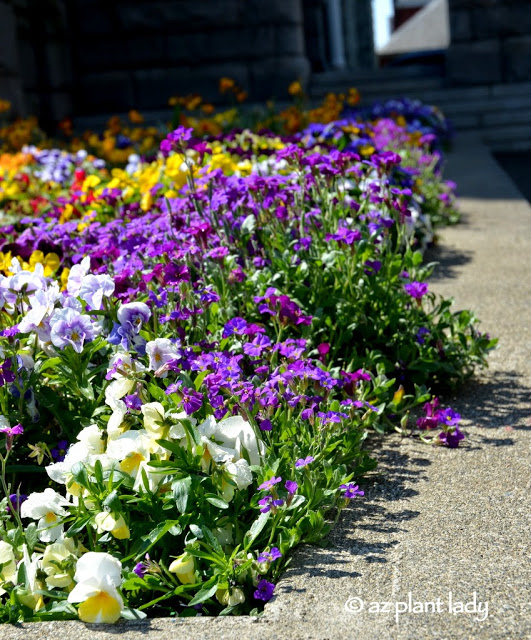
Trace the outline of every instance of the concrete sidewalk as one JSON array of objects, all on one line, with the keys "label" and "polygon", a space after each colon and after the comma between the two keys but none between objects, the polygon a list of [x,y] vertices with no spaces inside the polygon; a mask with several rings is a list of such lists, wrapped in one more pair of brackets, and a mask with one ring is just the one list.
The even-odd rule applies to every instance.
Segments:
[{"label": "concrete sidewalk", "polygon": [[[127,639],[178,640],[187,638],[218,639],[318,639],[355,638],[359,640],[394,639],[531,638],[530,506],[531,376],[531,208],[485,148],[474,138],[461,137],[451,158],[447,174],[459,183],[464,224],[441,231],[441,246],[432,257],[441,262],[430,288],[456,299],[455,308],[474,309],[482,321],[481,328],[500,338],[499,349],[490,356],[490,370],[473,380],[449,403],[465,417],[467,439],[459,450],[435,448],[393,436],[383,439],[376,449],[380,463],[378,480],[366,487],[366,496],[344,512],[327,549],[305,548],[295,554],[294,561],[260,619],[234,618],[173,620],[161,619],[102,628],[74,622],[0,627],[0,638],[19,640],[98,640],[122,635]],[[397,616],[395,602],[400,609],[410,608]]]}]

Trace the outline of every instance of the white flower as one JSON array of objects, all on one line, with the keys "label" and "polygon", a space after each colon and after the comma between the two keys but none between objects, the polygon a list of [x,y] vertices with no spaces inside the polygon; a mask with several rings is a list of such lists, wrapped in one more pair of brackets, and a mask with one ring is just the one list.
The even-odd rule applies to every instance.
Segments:
[{"label": "white flower", "polygon": [[70,586],[73,582],[73,578],[71,574],[71,570],[77,559],[74,542],[72,538],[65,538],[57,541],[47,546],[44,552],[41,563],[42,568],[46,575],[46,584],[49,589],[57,587],[62,589]]},{"label": "white flower", "polygon": [[29,495],[27,500],[23,502],[20,509],[20,513],[22,517],[38,520],[37,526],[40,540],[44,542],[52,542],[58,539],[63,531],[63,526],[60,522],[60,518],[70,514],[64,507],[71,506],[69,502],[51,488],[47,488],[41,493],[33,493]]},{"label": "white flower", "polygon": [[259,465],[265,452],[265,444],[257,438],[253,427],[240,416],[227,417],[218,423],[210,415],[198,428],[202,442],[208,449],[213,459],[217,462],[235,462],[243,457],[245,451],[251,465]]},{"label": "white flower", "polygon": [[89,305],[92,309],[97,310],[101,309],[102,301],[104,296],[107,297],[111,296],[115,288],[115,284],[112,278],[106,275],[86,275],[83,279],[77,295]]},{"label": "white flower", "polygon": [[72,296],[76,296],[81,288],[83,279],[90,269],[90,258],[86,256],[81,263],[74,265],[70,270],[67,283],[67,291]]},{"label": "white flower", "polygon": [[1,586],[10,582],[16,583],[16,579],[17,569],[13,549],[11,545],[2,540],[0,543],[0,596],[6,592]]},{"label": "white flower", "polygon": [[78,486],[72,486],[71,479],[71,474],[72,468],[77,462],[82,462],[88,465],[90,461],[95,462],[95,459],[100,458],[103,452],[104,444],[102,437],[102,432],[97,425],[91,425],[81,430],[77,437],[78,441],[70,446],[63,461],[51,464],[46,467],[46,471],[49,477],[56,482],[62,484],[67,484],[67,488],[68,492],[74,495],[79,495]]},{"label": "white flower", "polygon": [[176,359],[178,355],[177,347],[168,338],[157,338],[156,340],[148,342],[146,345],[146,352],[149,358],[149,370],[155,371],[170,361]]},{"label": "white flower", "polygon": [[150,460],[150,438],[137,430],[131,430],[122,434],[116,439],[109,442],[107,448],[107,454],[114,459],[121,461],[120,470],[136,478],[144,463]]},{"label": "white flower", "polygon": [[119,619],[124,607],[123,600],[117,589],[121,583],[121,562],[107,553],[95,552],[86,552],[78,561],[74,578],[77,584],[68,596],[68,602],[75,603],[80,603],[78,614],[81,620],[88,623],[114,623]]}]

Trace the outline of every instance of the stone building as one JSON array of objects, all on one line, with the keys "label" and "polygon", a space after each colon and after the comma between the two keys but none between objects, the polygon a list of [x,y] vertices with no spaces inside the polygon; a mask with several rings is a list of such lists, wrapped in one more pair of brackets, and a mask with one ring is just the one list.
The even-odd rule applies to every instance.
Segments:
[{"label": "stone building", "polygon": [[[316,98],[326,89],[342,89],[348,86],[370,87],[366,94],[410,95],[423,98],[422,89],[437,88],[445,92],[428,98],[437,101],[457,91],[475,91],[484,109],[486,96],[521,95],[520,105],[528,102],[531,84],[531,6],[529,0],[448,0],[451,40],[442,68],[421,73],[435,73],[435,78],[408,76],[404,69],[377,71],[373,46],[371,0],[0,0],[0,97],[11,100],[17,114],[37,114],[43,124],[51,125],[67,115],[86,116],[124,112],[132,107],[154,114],[167,108],[168,96],[196,92],[211,100],[218,99],[217,86],[219,77],[228,75],[248,91],[250,102],[269,98],[286,99],[288,83],[299,78]],[[462,122],[476,122],[474,114],[461,114]]]}]

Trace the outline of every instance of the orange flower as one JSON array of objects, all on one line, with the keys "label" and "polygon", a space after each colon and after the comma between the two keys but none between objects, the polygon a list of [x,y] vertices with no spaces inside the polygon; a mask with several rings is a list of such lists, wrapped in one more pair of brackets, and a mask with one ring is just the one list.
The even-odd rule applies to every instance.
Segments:
[{"label": "orange flower", "polygon": [[134,109],[129,111],[128,116],[131,123],[136,124],[141,124],[144,120],[143,116],[136,110],[135,111]]},{"label": "orange flower", "polygon": [[237,94],[236,92],[236,100],[240,103],[244,102],[247,98],[248,97],[248,93],[247,92],[243,90],[239,90]]},{"label": "orange flower", "polygon": [[219,92],[223,94],[232,89],[235,87],[235,81],[231,78],[226,77],[222,77],[219,81]]}]

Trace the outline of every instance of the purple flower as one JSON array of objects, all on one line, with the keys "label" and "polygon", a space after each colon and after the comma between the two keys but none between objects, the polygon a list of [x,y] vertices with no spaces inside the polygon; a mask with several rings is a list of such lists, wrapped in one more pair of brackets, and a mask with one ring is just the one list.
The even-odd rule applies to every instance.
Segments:
[{"label": "purple flower", "polygon": [[0,367],[0,386],[14,382],[16,377],[11,368],[12,364],[12,360],[8,357]]},{"label": "purple flower", "polygon": [[28,496],[24,494],[10,494],[9,499],[9,504],[6,509],[9,512],[13,510],[19,511],[20,506],[23,502],[27,500]]},{"label": "purple flower", "polygon": [[224,339],[234,334],[239,335],[243,335],[248,326],[247,321],[243,318],[239,317],[235,317],[230,320],[226,323],[224,327],[222,336]]},{"label": "purple flower", "polygon": [[282,481],[282,477],[275,477],[273,476],[272,478],[268,480],[261,484],[258,488],[260,490],[269,490],[273,489],[274,486]]},{"label": "purple flower", "polygon": [[335,423],[340,423],[342,419],[348,418],[348,415],[342,412],[329,411],[327,412],[318,412],[317,415],[322,421],[323,425]]},{"label": "purple flower", "polygon": [[142,406],[142,402],[140,398],[137,393],[133,393],[125,396],[123,400],[126,406],[130,410],[134,410],[139,411]]},{"label": "purple flower", "polygon": [[130,302],[132,303],[123,304],[117,312],[118,321],[124,330],[128,333],[138,334],[141,328],[143,323],[147,322],[150,318],[151,312],[149,308],[145,303],[139,302]]},{"label": "purple flower", "polygon": [[172,393],[177,393],[181,398],[180,403],[183,407],[188,415],[190,415],[199,409],[203,403],[203,395],[193,389],[182,386],[183,382],[179,381],[169,385],[165,391],[166,395],[170,395]]},{"label": "purple flower", "polygon": [[439,411],[437,416],[439,423],[448,426],[457,426],[461,418],[460,414],[456,412],[453,409],[449,408],[442,411]]},{"label": "purple flower", "polygon": [[257,559],[257,562],[261,563],[270,562],[270,563],[283,556],[277,547],[273,547],[270,552],[265,551],[260,554]]},{"label": "purple flower", "polygon": [[358,485],[355,485],[354,483],[344,484],[340,485],[340,487],[344,492],[344,499],[351,499],[357,496],[363,496],[365,491],[360,490]]},{"label": "purple flower", "polygon": [[146,572],[146,569],[144,563],[140,562],[135,565],[133,571],[139,578],[143,578]]},{"label": "purple flower", "polygon": [[93,340],[96,334],[89,316],[81,314],[73,308],[66,307],[55,312],[51,319],[51,340],[53,345],[62,349],[69,345],[79,354],[83,351],[84,342]]},{"label": "purple flower", "polygon": [[295,466],[297,469],[301,469],[308,465],[314,461],[314,457],[310,456],[307,456],[307,457],[303,459],[299,459],[295,462]]},{"label": "purple flower", "polygon": [[420,327],[416,334],[416,339],[417,343],[421,344],[425,344],[425,340],[423,336],[431,334],[430,333],[430,332],[427,328],[423,327]]},{"label": "purple flower", "polygon": [[21,424],[18,424],[13,427],[10,427],[9,425],[1,427],[0,429],[0,433],[3,433],[7,435],[5,436],[11,437],[23,434],[24,430],[24,429]]},{"label": "purple flower", "polygon": [[259,422],[259,426],[260,430],[265,431],[271,431],[272,429],[272,424],[270,420],[266,419]]},{"label": "purple flower", "polygon": [[364,270],[365,274],[368,275],[372,275],[378,272],[379,272],[382,267],[382,265],[381,261],[377,260],[367,260],[364,264],[366,268]]},{"label": "purple flower", "polygon": [[291,497],[297,490],[298,489],[298,485],[296,481],[287,480],[285,484],[285,487]]},{"label": "purple flower", "polygon": [[254,599],[261,600],[266,602],[270,600],[273,596],[275,585],[271,583],[264,579],[262,579],[258,584],[256,589],[254,593]]},{"label": "purple flower", "polygon": [[262,513],[266,513],[270,511],[272,507],[282,506],[285,502],[281,499],[275,499],[270,495],[268,495],[258,501],[258,503],[260,506],[260,510]]},{"label": "purple flower", "polygon": [[439,420],[439,412],[436,410],[439,405],[439,401],[436,397],[430,402],[426,403],[423,407],[426,414],[425,416],[418,419],[416,424],[418,428],[423,430],[430,429],[437,427]]},{"label": "purple flower", "polygon": [[421,300],[422,297],[428,293],[428,284],[416,281],[412,282],[404,285],[404,290],[412,297],[417,300]]},{"label": "purple flower", "polygon": [[57,447],[50,450],[50,452],[54,461],[56,462],[60,462],[64,460],[69,444],[67,440],[62,440],[57,442]]},{"label": "purple flower", "polygon": [[450,448],[458,448],[459,442],[465,438],[464,434],[458,429],[460,428],[456,426],[453,431],[449,432],[443,431],[439,434],[439,438],[442,443]]}]

